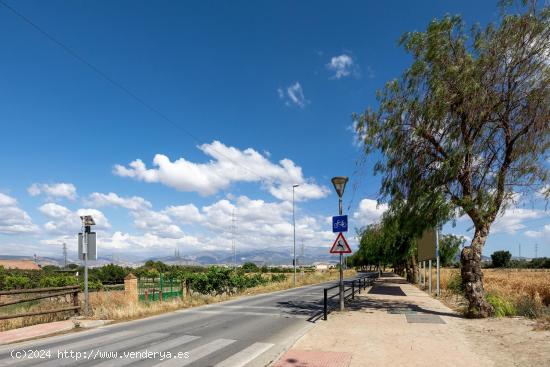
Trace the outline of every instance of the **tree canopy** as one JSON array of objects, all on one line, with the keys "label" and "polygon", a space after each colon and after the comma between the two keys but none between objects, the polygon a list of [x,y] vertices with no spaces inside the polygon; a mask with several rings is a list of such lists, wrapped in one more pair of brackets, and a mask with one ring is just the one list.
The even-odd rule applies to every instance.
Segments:
[{"label": "tree canopy", "polygon": [[550,115],[550,7],[537,8],[534,2],[524,2],[523,14],[508,14],[504,7],[499,24],[489,24],[483,29],[476,25],[467,32],[460,16],[448,16],[431,22],[425,31],[406,33],[399,42],[413,58],[413,62],[400,79],[391,81],[378,93],[379,107],[354,116],[357,132],[363,139],[366,155],[379,150],[383,157],[375,164],[375,172],[382,175],[381,198],[393,203],[406,202],[406,206],[414,211],[423,206],[426,222],[446,217],[435,214],[443,204],[453,216],[465,214],[471,219],[475,231],[471,244],[461,251],[462,278],[471,316],[483,317],[492,314],[492,307],[484,300],[483,277],[480,266],[482,250],[493,222],[512,202],[516,194],[546,187],[545,194],[548,198],[548,158]]}]

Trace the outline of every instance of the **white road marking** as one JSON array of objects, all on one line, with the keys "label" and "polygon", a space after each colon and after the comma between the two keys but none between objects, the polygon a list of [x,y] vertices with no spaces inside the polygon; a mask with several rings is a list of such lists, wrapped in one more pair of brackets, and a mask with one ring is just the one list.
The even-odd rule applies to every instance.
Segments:
[{"label": "white road marking", "polygon": [[185,366],[190,364],[212,353],[224,348],[229,345],[235,342],[237,340],[225,339],[216,339],[216,340],[188,351],[190,357],[186,359],[175,358],[168,360],[154,366],[155,367],[180,366]]},{"label": "white road marking", "polygon": [[[86,345],[89,347],[80,352],[87,354],[82,356],[82,360],[78,361],[73,358],[65,358],[49,360],[48,362],[38,364],[35,366],[46,367],[50,367],[64,366],[78,364],[85,362],[85,360],[93,360],[96,351],[101,352],[101,353],[118,351],[133,347],[152,340],[167,336],[169,334],[161,333],[149,333],[120,341],[115,343],[102,346],[99,347],[87,341]],[[68,352],[75,351],[76,347],[68,346],[60,350],[67,350]],[[104,344],[104,340],[99,340]]]},{"label": "white road marking", "polygon": [[275,344],[269,343],[255,343],[219,363],[214,366],[217,367],[242,367],[244,366],[272,347]]},{"label": "white road marking", "polygon": [[[101,342],[109,342],[127,336],[131,335],[136,334],[136,331],[131,331],[127,330],[110,334],[104,334],[96,336],[92,338],[80,340],[80,341],[49,348],[40,348],[50,351],[52,356],[56,357],[59,350],[63,351],[64,350],[70,351],[71,350],[76,350],[83,347],[89,347]],[[28,359],[17,359],[9,357],[0,361],[0,366],[6,366],[25,361],[28,362]],[[34,350],[41,349],[34,346],[30,347],[23,348],[19,347],[15,347],[12,349],[17,351],[25,349],[25,350],[30,349]]]},{"label": "white road marking", "polygon": [[[153,353],[157,353],[166,351],[180,346],[188,343],[201,337],[189,335],[184,335],[173,339],[156,343],[151,346],[141,350],[136,353],[138,354]],[[95,367],[112,367],[129,365],[138,361],[137,359],[128,358],[124,359],[118,358],[120,359],[111,359],[109,360],[94,366]]]}]

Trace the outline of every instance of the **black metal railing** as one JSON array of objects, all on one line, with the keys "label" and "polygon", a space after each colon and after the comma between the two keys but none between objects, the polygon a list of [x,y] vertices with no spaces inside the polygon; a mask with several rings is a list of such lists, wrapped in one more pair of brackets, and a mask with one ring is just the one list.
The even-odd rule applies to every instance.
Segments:
[{"label": "black metal railing", "polygon": [[[360,294],[361,290],[365,289],[373,284],[376,278],[378,278],[378,272],[374,273],[370,273],[366,275],[356,278],[358,279],[344,281],[344,301],[351,299],[352,301],[355,297],[355,293]],[[334,298],[339,297],[339,289],[340,285],[338,284],[324,289],[323,319],[327,321],[328,313],[330,312],[329,301]],[[334,289],[338,289],[338,293],[329,296],[329,291]]]}]

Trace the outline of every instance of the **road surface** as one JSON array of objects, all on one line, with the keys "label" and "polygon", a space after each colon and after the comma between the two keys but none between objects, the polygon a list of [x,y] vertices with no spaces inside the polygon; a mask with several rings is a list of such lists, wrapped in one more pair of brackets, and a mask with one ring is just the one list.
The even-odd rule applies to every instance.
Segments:
[{"label": "road surface", "polygon": [[[323,288],[337,283],[330,282],[321,284],[243,298],[226,302],[173,312],[157,316],[44,339],[0,347],[0,366],[35,366],[46,367],[69,366],[153,366],[157,367],[178,366],[200,367],[211,366],[221,367],[266,366],[276,358],[314,325],[321,315],[322,307]],[[20,358],[25,352],[35,358],[14,359],[16,351]]]}]

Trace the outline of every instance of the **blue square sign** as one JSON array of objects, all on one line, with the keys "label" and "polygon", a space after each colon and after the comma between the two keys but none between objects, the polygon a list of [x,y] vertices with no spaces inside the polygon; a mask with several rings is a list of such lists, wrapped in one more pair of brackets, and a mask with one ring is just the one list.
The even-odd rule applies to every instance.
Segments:
[{"label": "blue square sign", "polygon": [[332,219],[332,223],[333,231],[334,233],[339,232],[347,232],[348,230],[348,220],[347,215],[342,215],[340,216],[333,216]]}]

